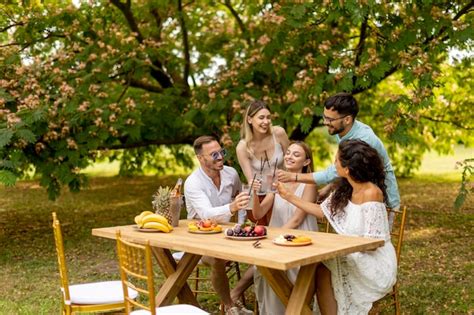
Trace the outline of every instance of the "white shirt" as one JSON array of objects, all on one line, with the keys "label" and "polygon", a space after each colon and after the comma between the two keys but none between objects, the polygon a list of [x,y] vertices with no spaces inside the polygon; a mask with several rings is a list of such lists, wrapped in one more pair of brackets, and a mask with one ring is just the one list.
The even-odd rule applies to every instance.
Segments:
[{"label": "white shirt", "polygon": [[[188,215],[187,219],[213,219],[219,222],[229,222],[232,216],[230,209],[230,205],[233,196],[237,195],[241,188],[241,181],[235,169],[231,167],[225,166],[220,172],[221,184],[218,189],[210,177],[203,171],[201,167],[193,172],[186,180],[184,184],[184,191]],[[245,220],[246,210],[239,210],[239,223]]]}]

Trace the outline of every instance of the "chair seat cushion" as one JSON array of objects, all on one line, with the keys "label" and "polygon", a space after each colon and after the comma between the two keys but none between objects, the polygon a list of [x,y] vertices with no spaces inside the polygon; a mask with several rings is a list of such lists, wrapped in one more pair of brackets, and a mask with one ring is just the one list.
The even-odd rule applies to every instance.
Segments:
[{"label": "chair seat cushion", "polygon": [[[204,311],[194,306],[185,304],[175,304],[177,305],[164,306],[156,308],[156,315],[173,315],[171,314],[178,315],[209,315],[210,313]],[[151,313],[146,310],[137,310],[130,313],[132,315],[150,315]]]},{"label": "chair seat cushion", "polygon": [[[121,281],[107,281],[103,282],[98,282],[81,284],[71,285],[69,287],[70,295],[71,299],[71,303],[76,304],[108,304],[119,303],[124,302],[123,289]],[[138,292],[134,290],[129,288],[129,296],[134,299],[138,296]]]},{"label": "chair seat cushion", "polygon": [[[186,252],[179,251],[181,252],[176,252],[172,254],[173,257],[175,261],[180,261],[185,253]],[[202,262],[200,259],[199,264],[202,264]]]}]

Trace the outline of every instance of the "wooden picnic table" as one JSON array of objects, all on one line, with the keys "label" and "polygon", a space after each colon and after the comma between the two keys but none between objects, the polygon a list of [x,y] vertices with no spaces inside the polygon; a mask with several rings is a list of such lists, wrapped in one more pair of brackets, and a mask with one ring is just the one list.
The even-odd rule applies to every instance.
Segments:
[{"label": "wooden picnic table", "polygon": [[[253,241],[232,240],[225,237],[225,233],[211,234],[194,234],[188,232],[188,220],[180,220],[179,225],[170,233],[148,233],[139,231],[135,225],[96,228],[92,230],[92,235],[111,239],[116,239],[116,231],[120,230],[122,237],[129,241],[143,244],[148,240],[152,248],[156,259],[166,278],[156,297],[157,306],[171,304],[176,297],[183,303],[199,306],[186,281],[192,272],[202,256],[210,256],[222,259],[255,265],[271,286],[286,307],[286,314],[312,314],[309,304],[314,294],[314,277],[317,264],[322,261],[355,252],[376,249],[384,244],[384,240],[338,235],[338,234],[276,228],[267,228],[267,238],[260,240],[261,246],[257,248],[252,247]],[[295,246],[289,247],[276,245],[272,241],[282,234],[306,235],[312,239],[312,244],[305,246]],[[285,271],[295,267],[301,267],[294,285],[289,281]],[[177,264],[172,256],[171,250],[185,252],[183,257]],[[233,225],[223,225],[224,229]]]}]

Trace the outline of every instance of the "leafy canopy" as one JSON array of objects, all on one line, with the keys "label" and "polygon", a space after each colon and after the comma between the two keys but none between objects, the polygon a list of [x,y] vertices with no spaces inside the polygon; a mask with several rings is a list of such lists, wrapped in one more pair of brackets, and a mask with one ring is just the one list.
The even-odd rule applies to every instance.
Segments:
[{"label": "leafy canopy", "polygon": [[95,160],[98,151],[125,149],[120,154],[125,166],[132,169],[160,163],[153,160],[162,145],[174,145],[172,151],[183,161],[187,155],[180,145],[192,143],[195,137],[204,134],[217,134],[226,147],[233,148],[238,140],[238,131],[246,102],[255,98],[264,99],[272,108],[275,123],[284,126],[292,139],[305,139],[312,130],[321,125],[322,105],[327,96],[339,91],[347,91],[356,94],[361,104],[361,120],[371,125],[388,146],[398,172],[409,174],[418,164],[422,153],[429,149],[448,152],[454,143],[461,142],[472,146],[472,78],[471,61],[468,57],[451,70],[443,66],[453,48],[472,52],[473,36],[473,1],[403,1],[395,3],[387,1],[320,1],[316,3],[278,4],[265,1],[180,1],[81,1],[79,7],[65,1],[43,0],[0,5],[0,182],[10,185],[33,169],[39,175],[51,198],[55,198],[64,184],[76,192],[87,182],[82,170]]}]

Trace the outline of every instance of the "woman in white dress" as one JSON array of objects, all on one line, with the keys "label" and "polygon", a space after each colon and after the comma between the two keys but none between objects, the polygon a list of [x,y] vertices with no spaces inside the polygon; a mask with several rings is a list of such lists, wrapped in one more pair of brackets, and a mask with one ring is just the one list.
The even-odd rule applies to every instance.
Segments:
[{"label": "woman in white dress", "polygon": [[[281,198],[278,194],[272,193],[267,193],[261,204],[255,199],[252,211],[255,218],[258,219],[262,217],[273,207],[273,211],[269,225],[271,227],[280,227],[305,230],[317,231],[318,227],[315,217],[307,214]],[[260,314],[277,315],[285,313],[285,308],[270,286],[256,269],[254,276],[254,281],[256,296],[258,302]],[[292,142],[285,153],[284,160],[285,167],[289,172],[300,173],[311,173],[313,164],[311,150],[305,143],[299,142]],[[316,186],[312,184],[294,183],[286,183],[288,191],[308,202],[315,202],[317,195]],[[291,282],[295,282],[299,268],[295,268],[286,272]]]},{"label": "woman in white dress", "polygon": [[316,314],[318,306],[321,314],[367,314],[370,310],[373,303],[389,292],[396,281],[397,266],[395,250],[391,242],[386,207],[384,202],[387,198],[384,181],[385,175],[382,162],[376,151],[363,141],[354,139],[341,142],[336,158],[335,163],[339,178],[335,186],[335,190],[320,206],[303,200],[292,193],[279,182],[278,187],[280,196],[303,210],[318,217],[326,217],[335,231],[340,234],[383,239],[385,244],[373,251],[359,252],[326,261],[319,265],[316,272],[316,293],[318,302],[315,306]]}]

